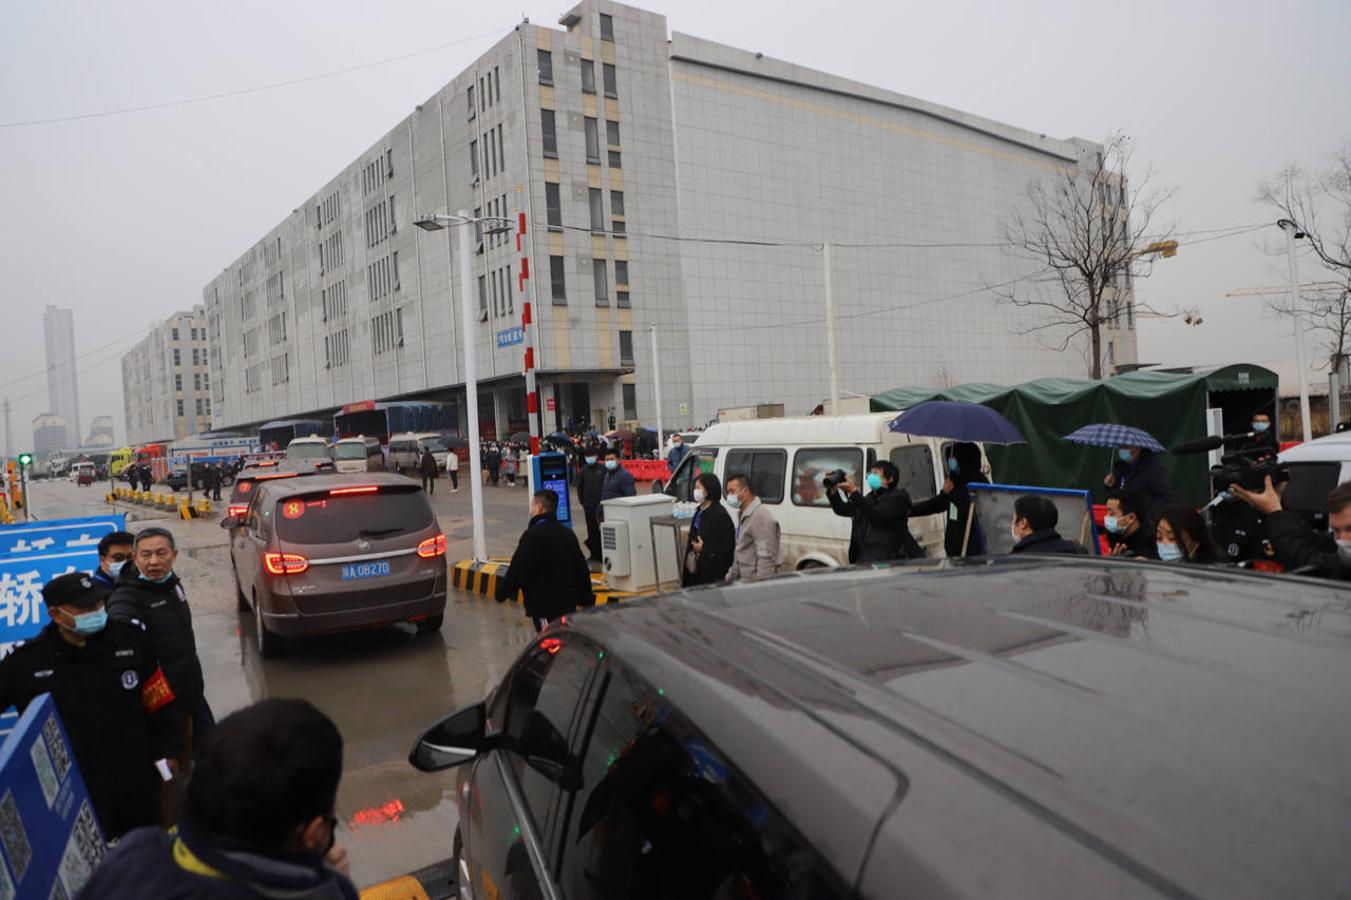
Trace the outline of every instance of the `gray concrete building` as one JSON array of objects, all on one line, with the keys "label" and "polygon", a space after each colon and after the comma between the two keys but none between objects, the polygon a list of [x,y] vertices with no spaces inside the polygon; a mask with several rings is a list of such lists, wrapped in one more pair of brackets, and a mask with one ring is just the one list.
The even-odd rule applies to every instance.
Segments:
[{"label": "gray concrete building", "polygon": [[[656,328],[664,422],[668,428],[705,423],[721,407],[780,401],[791,415],[806,413],[828,393],[823,242],[831,241],[841,387],[848,393],[873,393],[890,387],[1083,375],[1088,369],[1082,340],[1063,353],[1055,340],[1027,335],[1038,314],[998,301],[990,288],[1029,274],[1001,245],[1000,226],[1025,199],[1029,182],[1100,152],[1092,142],[1056,139],[738,49],[667,31],[665,17],[605,0],[584,0],[552,28],[524,22],[338,173],[205,287],[214,428],[247,427],[271,419],[331,412],[347,403],[403,397],[463,403],[459,265],[471,266],[482,423],[487,434],[526,429],[520,304],[532,297],[539,339],[536,355],[546,432],[581,419],[656,422],[650,327]],[[460,260],[455,229],[430,233],[410,226],[422,216],[460,210],[512,217],[525,210],[530,226],[519,251],[513,236],[476,235],[470,260]],[[1113,365],[1135,361],[1134,317],[1127,293],[1103,346]],[[531,276],[520,292],[523,256]]]},{"label": "gray concrete building", "polygon": [[190,310],[179,312],[153,325],[146,337],[122,356],[122,377],[128,443],[133,445],[156,441],[176,440],[209,431],[212,412],[210,396],[211,376],[208,361],[207,327],[204,307],[196,306]]},{"label": "gray concrete building", "polygon": [[79,445],[81,436],[78,389],[74,341],[73,314],[71,310],[47,305],[43,317],[47,372],[48,412],[62,419],[67,431],[61,443],[61,448],[72,448]]}]

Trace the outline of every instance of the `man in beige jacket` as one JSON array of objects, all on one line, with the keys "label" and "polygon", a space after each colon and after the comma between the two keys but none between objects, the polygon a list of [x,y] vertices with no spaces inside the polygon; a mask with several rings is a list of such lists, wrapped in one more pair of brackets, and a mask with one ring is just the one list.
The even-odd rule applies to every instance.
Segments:
[{"label": "man in beige jacket", "polygon": [[738,473],[727,476],[727,502],[738,514],[737,537],[733,564],[727,574],[726,581],[731,582],[739,580],[752,581],[776,574],[780,550],[780,527],[770,511],[750,489],[748,475]]}]

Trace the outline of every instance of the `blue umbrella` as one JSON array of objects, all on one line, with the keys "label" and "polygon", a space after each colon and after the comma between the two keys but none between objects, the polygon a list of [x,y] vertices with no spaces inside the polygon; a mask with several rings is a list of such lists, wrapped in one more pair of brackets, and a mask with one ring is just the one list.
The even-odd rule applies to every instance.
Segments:
[{"label": "blue umbrella", "polygon": [[1127,447],[1137,447],[1159,453],[1167,452],[1163,445],[1149,433],[1141,429],[1118,424],[1103,423],[1087,425],[1062,438],[1069,442],[1082,445],[1112,448]]},{"label": "blue umbrella", "polygon": [[1017,428],[998,412],[981,404],[953,401],[926,401],[905,411],[889,423],[889,429],[894,432],[980,443],[1000,444],[1028,443]]}]

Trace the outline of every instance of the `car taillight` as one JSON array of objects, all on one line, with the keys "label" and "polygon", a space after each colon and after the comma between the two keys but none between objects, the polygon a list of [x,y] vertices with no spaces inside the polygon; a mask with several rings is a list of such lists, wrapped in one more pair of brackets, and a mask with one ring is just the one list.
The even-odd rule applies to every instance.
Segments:
[{"label": "car taillight", "polygon": [[227,507],[227,517],[235,517],[242,516],[247,512],[248,506],[232,506]]},{"label": "car taillight", "polygon": [[443,534],[439,534],[434,537],[424,540],[418,545],[417,554],[423,558],[432,558],[444,555],[447,547],[446,536]]},{"label": "car taillight", "polygon": [[270,552],[264,554],[264,565],[267,572],[273,575],[280,575],[301,574],[309,568],[309,560],[301,555],[286,553],[274,553]]},{"label": "car taillight", "polygon": [[333,489],[329,491],[329,496],[336,496],[373,493],[379,490],[377,485],[367,485],[365,486],[358,486]]}]

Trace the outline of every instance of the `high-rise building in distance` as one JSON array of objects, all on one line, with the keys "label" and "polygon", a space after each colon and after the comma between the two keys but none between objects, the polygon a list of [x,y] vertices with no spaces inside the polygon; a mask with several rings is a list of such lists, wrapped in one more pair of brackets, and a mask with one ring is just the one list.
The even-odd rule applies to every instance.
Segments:
[{"label": "high-rise building in distance", "polygon": [[62,448],[73,448],[79,445],[81,440],[79,405],[74,339],[73,314],[71,310],[47,305],[43,316],[47,373],[48,413],[60,417],[65,423],[66,433],[61,444]]},{"label": "high-rise building in distance", "polygon": [[188,311],[181,311],[153,325],[148,335],[124,354],[121,360],[127,442],[131,444],[180,439],[209,431],[211,411],[206,324],[202,307],[197,306]]}]

